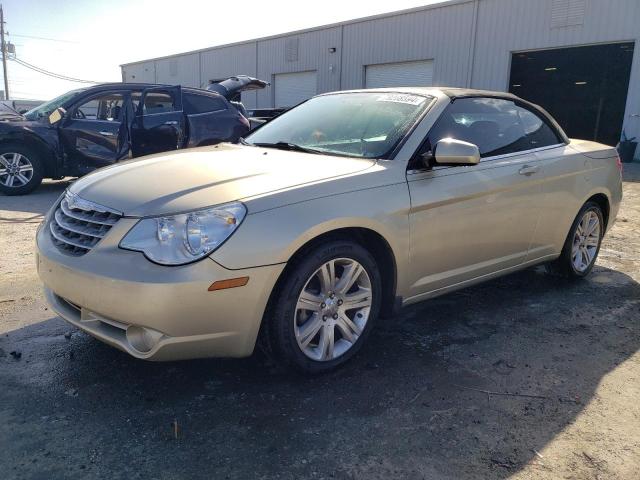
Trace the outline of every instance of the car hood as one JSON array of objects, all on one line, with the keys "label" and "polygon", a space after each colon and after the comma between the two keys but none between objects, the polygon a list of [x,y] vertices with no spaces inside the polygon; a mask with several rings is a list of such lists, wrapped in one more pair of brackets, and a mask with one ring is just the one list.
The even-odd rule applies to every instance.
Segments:
[{"label": "car hood", "polygon": [[125,162],[96,171],[76,181],[70,188],[71,192],[86,200],[117,210],[128,216],[150,216],[183,212],[297,187],[301,185],[352,174],[372,167],[376,162],[372,160],[312,154],[229,144],[217,145],[159,154]]},{"label": "car hood", "polygon": [[4,121],[9,120],[25,120],[25,117],[13,108],[9,106],[2,102],[0,102],[0,120]]},{"label": "car hood", "polygon": [[18,117],[6,116],[0,115],[0,131],[7,131],[24,130],[22,129],[30,130],[30,129],[42,127],[42,122],[34,120],[27,120],[23,117]]},{"label": "car hood", "polygon": [[0,111],[0,121],[25,121],[25,117],[19,114],[20,113],[15,113],[8,111]]}]

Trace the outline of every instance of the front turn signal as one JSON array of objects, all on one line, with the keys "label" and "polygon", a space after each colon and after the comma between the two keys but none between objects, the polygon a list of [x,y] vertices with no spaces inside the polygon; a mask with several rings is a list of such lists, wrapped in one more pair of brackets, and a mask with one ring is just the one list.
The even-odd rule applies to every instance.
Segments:
[{"label": "front turn signal", "polygon": [[208,291],[214,291],[245,286],[249,282],[249,277],[241,277],[237,278],[216,281],[209,286]]}]

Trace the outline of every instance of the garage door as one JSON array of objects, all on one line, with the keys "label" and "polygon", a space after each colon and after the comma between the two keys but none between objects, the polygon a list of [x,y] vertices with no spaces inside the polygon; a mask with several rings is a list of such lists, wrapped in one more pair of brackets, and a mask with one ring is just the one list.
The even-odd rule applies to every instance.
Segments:
[{"label": "garage door", "polygon": [[275,107],[291,107],[317,94],[317,75],[316,71],[309,71],[307,72],[300,72],[281,74],[276,74],[274,79],[275,89]]},{"label": "garage door", "polygon": [[[544,107],[561,125],[569,137],[595,141],[615,146],[620,139],[624,121],[635,47],[634,43],[615,43],[524,52],[512,53],[510,92]],[[598,59],[596,68],[594,68],[594,59]]]},{"label": "garage door", "polygon": [[365,84],[366,88],[398,87],[399,86],[432,86],[433,82],[433,60],[428,60],[424,61],[418,61],[372,65],[367,65],[365,71]]}]

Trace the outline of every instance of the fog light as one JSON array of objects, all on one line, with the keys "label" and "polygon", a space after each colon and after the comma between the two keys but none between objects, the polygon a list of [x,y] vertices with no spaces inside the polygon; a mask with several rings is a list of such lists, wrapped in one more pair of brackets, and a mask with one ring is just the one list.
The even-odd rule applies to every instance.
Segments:
[{"label": "fog light", "polygon": [[126,331],[126,337],[132,348],[141,353],[148,353],[154,348],[162,336],[162,333],[144,327],[136,326],[129,326]]}]

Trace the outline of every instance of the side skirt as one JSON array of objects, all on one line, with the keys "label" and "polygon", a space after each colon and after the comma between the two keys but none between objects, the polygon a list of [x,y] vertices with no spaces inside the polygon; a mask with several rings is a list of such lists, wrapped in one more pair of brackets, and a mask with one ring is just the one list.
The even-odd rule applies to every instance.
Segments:
[{"label": "side skirt", "polygon": [[443,295],[455,291],[493,279],[521,270],[557,259],[559,254],[554,254],[534,259],[518,265],[487,274],[471,279],[451,285],[410,297],[403,300],[402,307],[407,306],[425,300]]}]

